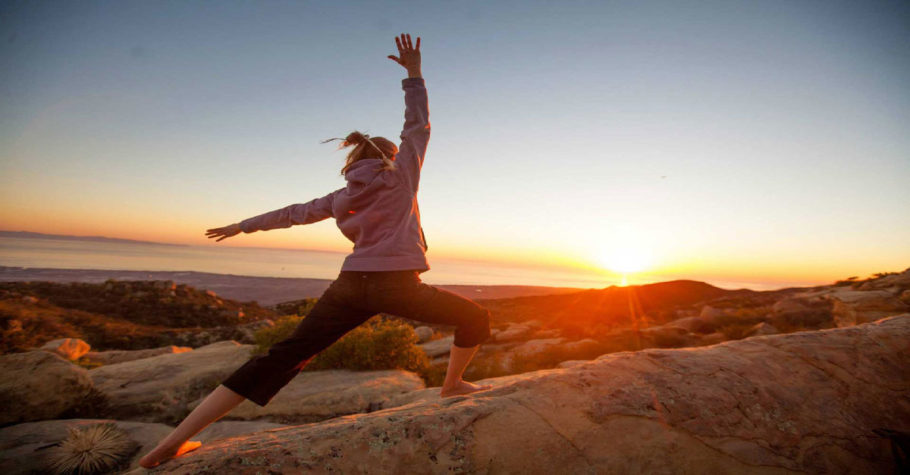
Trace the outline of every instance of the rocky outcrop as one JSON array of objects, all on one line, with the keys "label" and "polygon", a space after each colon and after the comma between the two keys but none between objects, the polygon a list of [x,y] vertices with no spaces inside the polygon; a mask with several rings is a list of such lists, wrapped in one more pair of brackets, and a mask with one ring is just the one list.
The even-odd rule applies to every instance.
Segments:
[{"label": "rocky outcrop", "polygon": [[67,411],[76,407],[92,392],[92,383],[87,370],[74,364],[55,353],[44,351],[30,351],[0,356],[0,426],[22,422],[56,418]]},{"label": "rocky outcrop", "polygon": [[187,404],[207,394],[235,370],[249,359],[252,345],[241,345],[233,341],[224,341],[195,349],[190,352],[163,355],[104,366],[88,371],[96,388],[106,395],[108,400],[107,414],[112,418],[151,422],[177,423],[187,412]]},{"label": "rocky outcrop", "polygon": [[64,358],[73,361],[78,359],[89,351],[91,347],[87,342],[77,338],[64,338],[50,341],[41,346],[39,349],[55,353]]},{"label": "rocky outcrop", "polygon": [[828,473],[849,470],[853,473],[891,473],[896,466],[889,445],[874,429],[910,430],[910,315],[851,327],[750,338],[706,347],[676,350],[659,349],[614,353],[577,366],[496,378],[495,388],[468,396],[441,399],[428,395],[405,405],[366,414],[340,417],[326,422],[263,432],[216,442],[161,466],[168,473],[260,473],[264,472],[419,473],[479,472],[514,473]]},{"label": "rocky outcrop", "polygon": [[101,365],[107,365],[120,363],[157,356],[165,354],[172,354],[190,352],[193,348],[170,345],[170,346],[140,350],[113,350],[97,352],[91,351],[85,353],[82,357],[84,361]]},{"label": "rocky outcrop", "polygon": [[[414,373],[400,370],[365,371],[328,370],[324,371],[302,371],[263,408],[248,400],[243,402],[224,417],[228,419],[254,420],[260,419],[283,423],[305,423],[319,421],[342,415],[366,412],[379,407],[391,397],[401,394],[423,389],[425,385],[422,379]],[[201,400],[194,401],[190,408],[195,407]]]}]

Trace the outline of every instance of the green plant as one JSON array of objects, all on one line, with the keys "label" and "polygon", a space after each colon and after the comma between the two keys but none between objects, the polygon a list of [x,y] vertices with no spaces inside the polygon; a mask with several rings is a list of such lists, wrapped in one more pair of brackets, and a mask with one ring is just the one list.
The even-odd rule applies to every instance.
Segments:
[{"label": "green plant", "polygon": [[[425,351],[417,345],[417,337],[410,325],[377,316],[351,331],[317,355],[305,366],[303,370],[339,369],[360,370],[401,369],[428,375],[433,374]],[[274,344],[290,336],[302,318],[294,316],[287,316],[278,319],[274,327],[260,329],[254,336],[257,346],[256,353],[264,353]]]},{"label": "green plant", "polygon": [[293,315],[286,315],[275,320],[273,326],[260,329],[254,333],[254,340],[256,347],[253,354],[265,354],[271,346],[289,337],[304,317]]}]

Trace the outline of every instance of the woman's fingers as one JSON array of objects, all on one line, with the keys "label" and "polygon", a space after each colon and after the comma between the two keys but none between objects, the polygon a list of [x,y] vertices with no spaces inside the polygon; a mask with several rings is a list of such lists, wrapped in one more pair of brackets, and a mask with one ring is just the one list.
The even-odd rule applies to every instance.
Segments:
[{"label": "woman's fingers", "polygon": [[407,34],[406,36],[407,42],[406,42],[408,49],[413,49],[413,46],[410,34]]},{"label": "woman's fingers", "polygon": [[389,55],[388,58],[391,59],[400,64],[400,59],[397,57],[393,55]]},{"label": "woman's fingers", "polygon": [[419,52],[420,46],[420,37],[417,37],[415,50]]}]

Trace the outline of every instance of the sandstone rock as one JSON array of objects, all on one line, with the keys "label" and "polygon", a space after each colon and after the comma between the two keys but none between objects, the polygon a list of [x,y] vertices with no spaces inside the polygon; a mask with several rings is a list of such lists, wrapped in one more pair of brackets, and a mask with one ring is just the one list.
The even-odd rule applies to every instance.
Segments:
[{"label": "sandstone rock", "polygon": [[220,439],[224,439],[257,432],[278,428],[287,427],[287,425],[264,421],[246,421],[220,420],[212,423],[191,439],[206,443]]},{"label": "sandstone rock", "polygon": [[699,315],[700,318],[705,321],[710,323],[714,323],[716,319],[727,315],[727,313],[724,309],[720,309],[716,308],[706,305],[702,309]]},{"label": "sandstone rock", "polygon": [[440,339],[430,341],[419,345],[426,353],[431,358],[448,354],[450,350],[450,348],[454,341],[454,334]]},{"label": "sandstone rock", "polygon": [[910,304],[910,290],[904,290],[900,295],[900,300],[905,303]]},{"label": "sandstone rock", "polygon": [[534,335],[535,339],[539,339],[554,338],[561,336],[561,330],[554,328],[553,329],[541,330],[537,331]]},{"label": "sandstone rock", "polygon": [[722,333],[718,332],[714,332],[709,334],[701,336],[701,340],[702,344],[707,345],[712,345],[717,344],[723,342],[727,340],[726,336]]},{"label": "sandstone rock", "polygon": [[746,332],[746,337],[755,336],[768,335],[772,335],[780,333],[779,330],[772,325],[765,322],[760,322],[750,327]]},{"label": "sandstone rock", "polygon": [[537,339],[528,341],[516,347],[512,350],[514,354],[527,357],[536,355],[553,346],[559,345],[564,342],[564,338],[551,338],[547,339]]},{"label": "sandstone rock", "polygon": [[433,337],[434,331],[431,327],[425,326],[419,326],[413,329],[418,338],[418,343],[424,343],[428,341]]},{"label": "sandstone rock", "polygon": [[801,313],[810,309],[803,300],[794,298],[786,298],[779,300],[771,307],[774,314],[779,314]]},{"label": "sandstone rock", "polygon": [[90,345],[86,342],[80,339],[74,338],[65,338],[49,341],[38,349],[46,351],[53,352],[68,360],[73,361],[78,359],[90,350]]},{"label": "sandstone rock", "polygon": [[892,473],[897,469],[887,441],[872,431],[878,427],[907,431],[910,418],[910,317],[895,317],[853,327],[752,338],[708,347],[613,353],[572,368],[547,370],[493,379],[503,381],[493,389],[461,397],[416,399],[404,405],[366,414],[340,417],[326,422],[280,429],[214,442],[163,466],[168,474],[277,472],[396,473],[842,473]]},{"label": "sandstone rock", "polygon": [[108,397],[110,417],[148,422],[177,423],[187,412],[187,404],[209,393],[224,379],[250,358],[251,345],[241,345],[233,341],[224,341],[202,347],[190,352],[163,355],[104,366],[91,370],[89,374],[97,387]]},{"label": "sandstone rock", "polygon": [[576,353],[580,352],[589,351],[597,348],[601,345],[597,340],[591,339],[585,339],[581,340],[568,342],[562,345],[565,350],[569,353]]},{"label": "sandstone rock", "polygon": [[190,347],[171,346],[139,350],[113,350],[97,352],[90,351],[83,355],[83,359],[87,361],[104,365],[120,363],[166,354],[182,353],[192,351]]},{"label": "sandstone rock", "polygon": [[54,418],[79,405],[92,392],[92,382],[86,370],[68,361],[55,353],[44,351],[30,351],[0,356],[0,425]]},{"label": "sandstone rock", "polygon": [[839,327],[849,326],[857,324],[870,322],[885,317],[900,314],[910,310],[909,306],[886,290],[859,291],[844,290],[826,295],[827,298],[832,299],[834,303],[832,313],[835,324]]},{"label": "sandstone rock", "polygon": [[[366,412],[379,406],[390,397],[402,393],[423,389],[425,385],[422,379],[414,373],[401,370],[363,371],[328,370],[326,371],[302,371],[269,402],[265,407],[261,407],[250,401],[244,401],[229,413],[224,418],[247,420],[260,419],[283,423],[305,423],[323,420],[342,415]],[[201,399],[193,403],[190,408],[198,404]]]},{"label": "sandstone rock", "polygon": [[526,337],[531,334],[534,330],[532,327],[526,324],[520,324],[512,323],[505,329],[497,333],[495,339],[496,342],[503,342],[520,339]]},{"label": "sandstone rock", "polygon": [[154,448],[158,442],[169,434],[174,428],[163,424],[108,420],[104,419],[62,419],[18,424],[0,429],[0,474],[13,475],[39,473],[50,473],[47,458],[47,448],[65,439],[68,435],[67,427],[82,427],[97,424],[112,422],[140,446],[133,458],[130,468],[139,468],[138,460],[146,453]]},{"label": "sandstone rock", "polygon": [[559,368],[571,368],[582,365],[589,362],[591,360],[568,360],[558,363],[557,366]]},{"label": "sandstone rock", "polygon": [[700,317],[688,317],[674,320],[665,324],[668,327],[675,327],[684,329],[689,332],[696,333],[710,333],[713,329],[713,325]]}]

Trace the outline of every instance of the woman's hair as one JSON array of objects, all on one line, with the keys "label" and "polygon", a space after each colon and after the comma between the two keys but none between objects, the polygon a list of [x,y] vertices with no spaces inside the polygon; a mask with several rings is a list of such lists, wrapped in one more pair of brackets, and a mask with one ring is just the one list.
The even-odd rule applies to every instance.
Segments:
[{"label": "woman's hair", "polygon": [[337,138],[330,139],[323,141],[323,143],[333,140],[343,140],[339,148],[354,147],[347,155],[346,162],[341,171],[342,176],[356,162],[363,159],[377,158],[383,160],[383,169],[390,170],[395,169],[394,158],[398,151],[398,147],[394,143],[383,137],[371,137],[358,131],[353,131],[343,139]]}]

